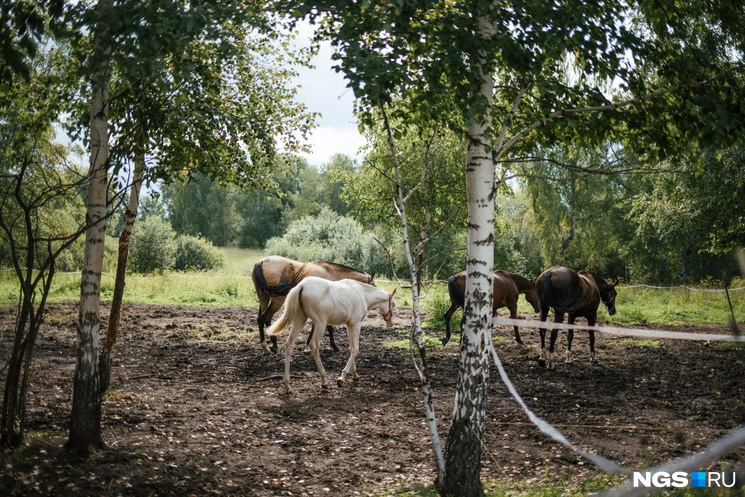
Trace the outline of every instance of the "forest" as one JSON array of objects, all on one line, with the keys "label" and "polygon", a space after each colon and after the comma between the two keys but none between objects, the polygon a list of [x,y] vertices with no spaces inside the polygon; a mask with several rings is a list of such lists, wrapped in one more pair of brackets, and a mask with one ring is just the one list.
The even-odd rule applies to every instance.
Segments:
[{"label": "forest", "polygon": [[[25,1],[7,0],[0,11],[0,282],[4,291],[0,443],[6,456],[26,443],[29,407],[37,384],[53,390],[33,365],[36,344],[50,365],[55,341],[68,353],[73,374],[54,373],[68,393],[64,453],[85,459],[106,450],[104,404],[114,396],[124,350],[141,350],[125,332],[134,313],[143,316],[138,328],[169,361],[180,361],[147,323],[182,337],[205,330],[183,334],[185,310],[131,307],[125,284],[134,277],[198,277],[231,265],[224,255],[240,249],[304,261],[319,259],[358,269],[406,292],[397,318],[406,335],[433,460],[433,490],[441,495],[483,496],[488,395],[500,364],[492,334],[493,270],[501,269],[535,279],[553,265],[585,270],[629,289],[639,285],[724,294],[729,317],[705,323],[716,327],[715,341],[739,342],[740,301],[730,296],[745,280],[745,138],[744,6],[738,1],[613,0],[608,2],[392,1],[261,0]],[[299,70],[309,66],[322,41],[333,48],[334,69],[343,74],[355,99],[355,116],[366,143],[356,159],[339,153],[319,167],[302,159],[319,115],[297,100]],[[433,284],[466,270],[460,341],[448,357],[446,348],[434,350],[423,329],[439,311],[422,304]],[[446,385],[455,407],[440,431],[434,389],[438,361],[451,362],[457,378]],[[724,421],[706,422],[720,436],[741,418],[734,382],[725,389]],[[250,367],[237,375],[256,386],[264,381],[258,363],[272,371],[276,358],[257,357],[248,353]],[[740,347],[709,354],[712,364],[742,364]],[[388,368],[382,331],[375,328],[377,370]],[[215,329],[241,322],[230,309],[215,314]],[[311,44],[295,43],[300,22],[314,29]],[[76,297],[57,308],[56,294],[61,280]],[[654,321],[644,311],[625,318],[624,324],[645,326]],[[664,321],[701,336],[701,322]],[[657,420],[672,423],[682,414],[667,404]],[[261,311],[241,303],[263,334]],[[711,441],[689,440],[678,449],[686,453]],[[539,371],[532,358],[527,371],[513,364],[524,378]],[[629,309],[647,294],[628,292]],[[609,415],[613,402],[599,402],[601,416]],[[530,354],[506,349],[513,360]],[[402,388],[396,375],[388,381],[394,390]],[[172,484],[149,488],[158,495]],[[624,362],[609,360],[609,367],[624,368]],[[253,412],[273,408],[252,403]],[[253,323],[243,331],[255,339]],[[242,292],[226,287],[230,299]],[[667,445],[660,457],[676,453]]]}]

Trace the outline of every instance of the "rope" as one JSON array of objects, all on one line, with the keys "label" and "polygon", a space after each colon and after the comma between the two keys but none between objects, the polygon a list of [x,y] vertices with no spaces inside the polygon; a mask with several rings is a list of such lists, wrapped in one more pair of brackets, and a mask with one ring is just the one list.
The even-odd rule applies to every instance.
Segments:
[{"label": "rope", "polygon": [[745,343],[745,336],[736,335],[711,334],[679,332],[664,330],[655,330],[602,326],[574,325],[546,321],[514,319],[496,317],[492,320],[496,324],[524,327],[529,327],[549,329],[597,331],[614,335],[639,337],[646,338],[657,338],[700,341],[712,341],[735,342]]}]

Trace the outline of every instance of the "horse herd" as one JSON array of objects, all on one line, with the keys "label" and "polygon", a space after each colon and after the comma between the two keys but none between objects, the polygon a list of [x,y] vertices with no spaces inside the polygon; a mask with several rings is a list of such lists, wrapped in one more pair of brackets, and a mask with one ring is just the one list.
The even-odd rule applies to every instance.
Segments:
[{"label": "horse herd", "polygon": [[[355,359],[359,350],[360,324],[370,310],[378,310],[388,327],[392,326],[395,290],[391,293],[375,287],[372,276],[343,265],[322,261],[299,262],[280,256],[267,256],[255,264],[251,277],[259,299],[258,323],[261,347],[266,352],[277,352],[277,334],[290,325],[291,331],[285,346],[284,391],[290,393],[290,361],[297,337],[309,318],[313,323],[307,343],[316,364],[324,388],[328,387],[326,373],[320,360],[319,347],[324,329],[328,329],[332,348],[339,351],[334,341],[332,325],[346,325],[349,339],[350,357],[337,383],[341,386],[349,376],[357,378]],[[589,326],[595,326],[599,304],[603,303],[610,315],[615,314],[616,281],[611,283],[603,278],[585,271],[577,271],[557,265],[545,271],[534,281],[520,275],[500,270],[494,271],[492,315],[496,316],[498,308],[507,307],[513,320],[517,317],[517,302],[519,294],[524,294],[526,299],[540,315],[540,320],[545,322],[550,308],[554,309],[556,323],[563,323],[564,315],[568,313],[568,323],[572,325],[577,317],[586,317]],[[456,309],[464,306],[467,274],[462,272],[448,278],[448,288],[451,304],[445,314],[446,334],[441,343],[446,344],[450,338],[450,320]],[[558,330],[552,328],[548,358],[548,369],[555,369],[554,351]],[[567,362],[571,362],[571,347],[574,331],[570,329],[567,335]],[[592,329],[589,333],[591,360],[595,360],[595,337]],[[540,329],[541,343],[541,358],[545,357],[545,329]],[[272,326],[272,317],[283,306],[283,314]],[[522,343],[518,328],[514,326],[515,340]],[[266,345],[265,334],[271,339],[271,348]]]}]

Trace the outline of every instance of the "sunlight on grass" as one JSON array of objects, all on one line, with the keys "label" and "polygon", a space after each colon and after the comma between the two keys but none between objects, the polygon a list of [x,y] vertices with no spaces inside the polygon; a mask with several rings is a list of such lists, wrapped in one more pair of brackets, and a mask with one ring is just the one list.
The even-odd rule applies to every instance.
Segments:
[{"label": "sunlight on grass", "polygon": [[[222,248],[225,263],[222,268],[203,272],[166,272],[162,274],[128,274],[124,302],[158,304],[179,304],[209,306],[233,306],[256,307],[258,303],[250,276],[253,266],[264,254],[262,250],[254,249]],[[672,325],[703,323],[727,324],[731,318],[729,306],[724,292],[705,292],[682,289],[624,288],[618,287],[617,314],[611,317],[601,305],[598,317],[600,321],[630,326],[639,324]],[[443,316],[450,304],[446,285],[440,282],[427,289],[421,304],[427,316],[423,328],[445,329]],[[49,302],[73,302],[79,300],[80,284],[80,272],[55,274]],[[18,283],[14,272],[3,269],[0,273],[0,305],[16,305],[18,298]],[[730,294],[737,323],[745,323],[745,291],[735,291]],[[101,294],[104,301],[111,300],[113,294],[114,274],[110,272],[102,275]],[[412,306],[411,290],[399,288],[395,298],[397,307]],[[518,302],[518,312],[538,317],[522,295]],[[397,287],[397,282],[381,278],[376,280],[376,285],[390,292]],[[451,319],[451,330],[459,332],[462,311],[458,310]],[[499,309],[500,316],[507,316],[507,309]]]}]

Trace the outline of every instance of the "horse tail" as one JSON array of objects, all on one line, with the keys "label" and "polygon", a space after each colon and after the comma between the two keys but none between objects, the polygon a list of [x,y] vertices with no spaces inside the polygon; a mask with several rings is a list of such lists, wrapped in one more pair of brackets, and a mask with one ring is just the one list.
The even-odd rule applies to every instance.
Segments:
[{"label": "horse tail", "polygon": [[269,298],[280,296],[286,296],[299,282],[302,278],[301,273],[305,265],[301,266],[301,268],[292,275],[289,280],[284,280],[280,279],[279,283],[274,285],[268,283],[264,275],[262,261],[258,261],[254,266],[252,274],[252,280],[259,296],[263,293]]},{"label": "horse tail", "polygon": [[465,293],[457,284],[457,275],[452,275],[448,280],[448,290],[451,301],[459,307],[463,308],[465,303]]},{"label": "horse tail", "polygon": [[301,303],[302,285],[292,289],[288,294],[284,302],[282,316],[267,329],[266,333],[271,336],[279,334],[283,330],[291,325],[296,315],[300,312],[304,312]]}]

